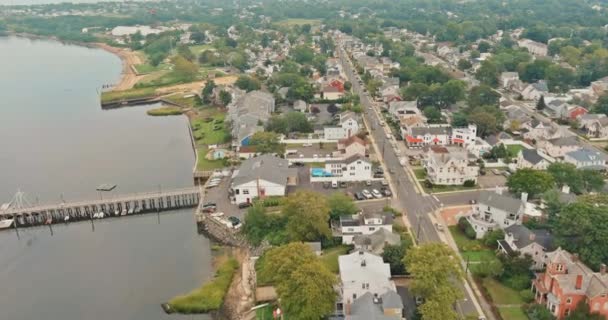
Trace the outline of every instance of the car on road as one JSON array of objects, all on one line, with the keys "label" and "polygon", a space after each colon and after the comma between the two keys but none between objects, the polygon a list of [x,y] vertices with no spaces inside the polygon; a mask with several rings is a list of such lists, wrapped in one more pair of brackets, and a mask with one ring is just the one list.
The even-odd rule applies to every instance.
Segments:
[{"label": "car on road", "polygon": [[378,191],[380,190],[374,189],[372,191],[372,195],[376,198],[381,198],[384,196]]},{"label": "car on road", "polygon": [[366,199],[364,195],[360,192],[356,192],[354,195],[355,199],[358,200],[364,200]]},{"label": "car on road", "polygon": [[203,207],[203,208],[210,207],[215,207],[213,208],[217,207],[217,204],[212,202],[208,202],[204,204]]},{"label": "car on road", "polygon": [[395,174],[395,170],[392,168],[390,168],[389,171],[390,174]]},{"label": "car on road", "polygon": [[249,202],[238,203],[238,208],[241,209],[247,208],[252,206],[252,204],[253,203]]},{"label": "car on road", "polygon": [[392,195],[392,191],[391,193],[390,189],[386,188],[382,188],[381,191],[383,195],[387,197],[391,197]]},{"label": "car on road", "polygon": [[475,204],[478,202],[474,199],[472,199],[468,202],[471,204]]},{"label": "car on road", "polygon": [[297,161],[291,164],[294,166],[297,167],[303,167],[306,165],[303,162]]},{"label": "car on road", "polygon": [[373,197],[373,196],[370,192],[369,190],[365,189],[361,191],[361,192],[366,199],[372,199]]},{"label": "car on road", "polygon": [[211,213],[211,216],[214,217],[220,217],[224,215],[224,213],[222,212],[214,212],[216,213]]}]

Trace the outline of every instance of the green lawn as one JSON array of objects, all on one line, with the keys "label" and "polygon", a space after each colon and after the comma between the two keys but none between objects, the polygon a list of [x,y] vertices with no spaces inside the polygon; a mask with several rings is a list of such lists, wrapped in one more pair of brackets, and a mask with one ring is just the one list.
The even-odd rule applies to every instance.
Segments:
[{"label": "green lawn", "polygon": [[268,305],[264,307],[256,310],[256,320],[274,320],[273,315],[273,307],[272,305]]},{"label": "green lawn", "polygon": [[155,88],[136,88],[138,89],[133,89],[118,91],[109,91],[101,93],[101,102],[104,103],[115,102],[123,100],[142,98],[146,98],[150,97],[151,98],[155,96]]},{"label": "green lawn", "polygon": [[147,111],[147,114],[151,116],[162,116],[181,115],[182,113],[182,108],[174,106],[165,106],[157,108],[151,109]]},{"label": "green lawn", "polygon": [[338,274],[339,272],[338,258],[340,255],[344,255],[348,253],[350,246],[343,245],[335,247],[323,251],[321,258],[322,263],[328,267],[333,273]]},{"label": "green lawn", "polygon": [[519,152],[525,148],[521,145],[517,144],[512,144],[510,145],[506,145],[507,150],[510,156],[513,157],[517,157],[517,156]]},{"label": "green lawn", "polygon": [[222,160],[207,160],[205,157],[208,151],[208,147],[205,145],[197,146],[198,159],[196,167],[198,171],[206,171],[224,168],[227,164]]},{"label": "green lawn", "polygon": [[472,187],[465,187],[462,185],[435,185],[431,188],[428,188],[425,183],[421,183],[423,187],[427,193],[439,193],[456,191],[469,190],[474,190],[480,188],[477,185]]},{"label": "green lawn", "polygon": [[495,255],[494,251],[487,249],[486,250],[476,251],[466,251],[461,253],[465,262],[467,259],[471,262],[475,262],[492,260],[496,259],[496,255]]},{"label": "green lawn", "polygon": [[179,93],[163,98],[166,100],[177,104],[181,106],[194,108],[195,107],[199,107],[202,105],[199,97],[195,95],[187,98],[185,98],[183,93]]},{"label": "green lawn", "polygon": [[514,320],[527,320],[529,319],[527,315],[524,312],[521,307],[498,307],[499,312],[501,315],[503,319]]},{"label": "green lawn", "polygon": [[140,88],[166,86],[178,84],[182,83],[186,83],[203,79],[205,77],[202,75],[197,77],[197,79],[186,78],[176,72],[168,71],[158,71],[159,76],[153,76],[157,74],[151,74],[147,77],[151,78],[144,78],[135,85]]},{"label": "green lawn", "polygon": [[197,45],[189,46],[190,51],[196,56],[198,57],[199,54],[205,50],[214,49],[212,45],[205,44],[203,45]]},{"label": "green lawn", "polygon": [[146,63],[144,64],[135,65],[134,67],[139,75],[140,74],[146,74],[162,70],[168,70],[169,66],[165,64],[161,64],[157,66],[153,66],[149,64]]},{"label": "green lawn", "polygon": [[417,169],[413,169],[413,171],[415,175],[418,180],[422,180],[426,179],[427,173],[426,175],[426,171],[422,168],[415,168]]},{"label": "green lawn", "polygon": [[[203,118],[199,118],[192,120],[192,127],[194,136],[198,144],[210,145],[213,144],[220,144],[226,142],[226,126],[224,122],[225,114],[218,111],[212,114],[211,116]],[[220,130],[214,130],[214,126],[220,127]],[[213,121],[207,121],[209,117]]]},{"label": "green lawn", "polygon": [[[489,277],[482,280],[484,286],[490,294],[495,305],[517,304],[520,305],[524,303],[518,291],[516,291],[503,285],[495,279]],[[511,319],[510,317],[506,319]]]}]

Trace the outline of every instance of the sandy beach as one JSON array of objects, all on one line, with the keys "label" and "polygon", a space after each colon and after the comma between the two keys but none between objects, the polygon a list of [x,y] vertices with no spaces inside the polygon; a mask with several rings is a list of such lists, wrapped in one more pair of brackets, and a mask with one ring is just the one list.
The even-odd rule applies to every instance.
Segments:
[{"label": "sandy beach", "polygon": [[135,52],[129,49],[113,47],[104,43],[96,43],[95,45],[100,48],[116,55],[121,59],[123,66],[122,76],[119,82],[113,88],[113,90],[125,90],[130,89],[144,76],[137,75],[134,69],[134,65],[142,64],[143,62],[140,56]]}]

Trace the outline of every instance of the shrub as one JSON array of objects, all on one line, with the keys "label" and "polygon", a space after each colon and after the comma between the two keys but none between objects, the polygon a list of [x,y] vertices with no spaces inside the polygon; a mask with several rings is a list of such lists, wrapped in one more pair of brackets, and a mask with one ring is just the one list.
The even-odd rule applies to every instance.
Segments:
[{"label": "shrub", "polygon": [[515,290],[523,290],[529,287],[530,283],[530,279],[528,275],[524,274],[520,274],[522,275],[515,275],[511,277],[504,279],[504,284],[509,287]]},{"label": "shrub", "polygon": [[466,180],[465,182],[464,180],[463,186],[466,187],[474,187],[476,183],[475,182],[474,180]]},{"label": "shrub", "polygon": [[458,226],[461,231],[470,239],[476,239],[476,232],[465,217],[461,217],[458,222]]}]

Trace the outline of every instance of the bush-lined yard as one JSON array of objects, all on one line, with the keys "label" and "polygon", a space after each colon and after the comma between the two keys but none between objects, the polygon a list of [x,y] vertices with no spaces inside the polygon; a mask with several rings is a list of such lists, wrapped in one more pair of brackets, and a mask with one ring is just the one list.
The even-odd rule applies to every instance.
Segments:
[{"label": "bush-lined yard", "polygon": [[320,257],[323,264],[333,273],[338,274],[339,270],[338,257],[341,255],[346,255],[351,248],[352,247],[344,245],[339,245],[341,246],[334,247],[324,250],[322,256]]}]

